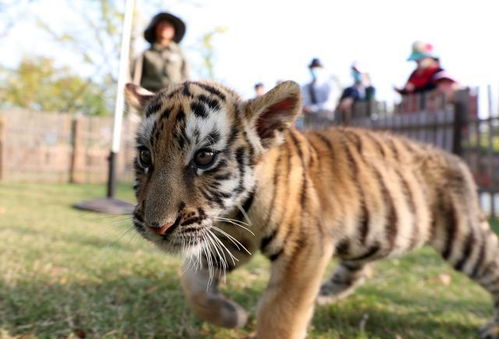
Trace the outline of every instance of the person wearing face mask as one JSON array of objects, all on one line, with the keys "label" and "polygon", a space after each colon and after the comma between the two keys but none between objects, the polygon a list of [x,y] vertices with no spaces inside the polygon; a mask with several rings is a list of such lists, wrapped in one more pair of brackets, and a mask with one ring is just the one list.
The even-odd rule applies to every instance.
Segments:
[{"label": "person wearing face mask", "polygon": [[429,92],[434,90],[442,92],[450,96],[453,91],[458,87],[457,82],[441,67],[439,56],[434,53],[432,45],[421,41],[413,42],[412,51],[407,61],[415,61],[417,66],[415,70],[412,72],[403,88],[396,88],[394,89],[402,95],[406,95]]},{"label": "person wearing face mask", "polygon": [[375,89],[371,84],[369,74],[366,72],[355,62],[351,67],[351,74],[354,82],[352,86],[345,88],[339,100],[338,107],[337,106],[338,121],[344,123],[348,123],[352,117],[353,104],[360,102],[368,102],[375,99]]},{"label": "person wearing face mask", "polygon": [[144,32],[144,37],[146,41],[150,43],[150,47],[146,50],[133,62],[132,68],[132,82],[143,87],[152,92],[156,92],[168,86],[169,84],[178,83],[189,79],[189,73],[187,60],[179,44],[184,36],[186,29],[184,22],[179,18],[169,13],[161,12],[154,16]]},{"label": "person wearing face mask", "polygon": [[[314,57],[308,66],[312,80],[302,87],[303,105],[303,117],[305,127],[310,128],[323,126],[329,124],[334,117],[334,113],[335,99],[332,92],[334,87],[332,81],[332,77],[328,74],[320,60]],[[298,127],[303,127],[300,123],[298,119]]]}]

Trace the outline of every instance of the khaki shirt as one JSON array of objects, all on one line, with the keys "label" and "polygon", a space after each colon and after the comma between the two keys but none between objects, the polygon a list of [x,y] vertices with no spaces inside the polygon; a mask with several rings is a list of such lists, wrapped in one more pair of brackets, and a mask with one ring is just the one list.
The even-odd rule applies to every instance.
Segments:
[{"label": "khaki shirt", "polygon": [[149,49],[144,51],[134,62],[132,69],[132,81],[149,90],[155,92],[173,83],[185,81],[189,78],[187,61],[183,52],[179,45],[172,41],[167,47],[163,47],[157,44],[153,44]]}]

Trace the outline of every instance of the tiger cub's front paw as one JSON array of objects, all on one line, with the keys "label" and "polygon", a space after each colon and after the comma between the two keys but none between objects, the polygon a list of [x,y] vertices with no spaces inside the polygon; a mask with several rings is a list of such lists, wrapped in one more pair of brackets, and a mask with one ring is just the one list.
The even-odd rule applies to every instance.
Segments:
[{"label": "tiger cub's front paw", "polygon": [[197,295],[190,295],[188,299],[191,308],[194,313],[203,320],[222,327],[231,328],[240,328],[244,327],[247,321],[248,317],[247,313],[241,306],[219,294],[214,296],[214,295],[199,294]]}]

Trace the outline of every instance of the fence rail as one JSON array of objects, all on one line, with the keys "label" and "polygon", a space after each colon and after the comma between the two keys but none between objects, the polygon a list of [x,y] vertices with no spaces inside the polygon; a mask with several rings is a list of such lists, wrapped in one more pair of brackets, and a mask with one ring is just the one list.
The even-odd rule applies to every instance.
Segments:
[{"label": "fence rail", "polygon": [[[494,107],[490,87],[486,93],[489,99],[487,112],[479,116],[477,112],[478,96],[474,90],[464,90],[456,93],[451,103],[436,95],[407,98],[392,112],[388,112],[386,104],[373,102],[354,106],[352,113],[348,118],[348,124],[367,128],[389,130],[423,142],[428,142],[461,156],[469,165],[480,190],[484,210],[497,217],[499,213],[499,107]],[[66,114],[54,114],[24,111],[0,111],[0,180],[16,181],[49,182],[105,183],[107,173],[107,162],[112,136],[112,119],[108,117],[72,117]],[[130,180],[133,174],[132,161],[134,154],[134,137],[139,118],[129,114],[123,121],[122,138],[122,147],[117,160],[117,177],[122,180]]]},{"label": "fence rail", "polygon": [[430,143],[462,157],[469,165],[479,189],[484,210],[493,216],[498,217],[499,209],[499,107],[495,107],[492,103],[491,86],[487,90],[488,108],[480,117],[478,113],[478,96],[476,90],[467,89],[456,92],[451,102],[446,100],[440,95],[433,93],[405,98],[392,112],[387,112],[386,105],[378,103],[365,103],[355,106],[348,124],[356,126],[374,129],[389,130],[406,136],[422,142]]}]

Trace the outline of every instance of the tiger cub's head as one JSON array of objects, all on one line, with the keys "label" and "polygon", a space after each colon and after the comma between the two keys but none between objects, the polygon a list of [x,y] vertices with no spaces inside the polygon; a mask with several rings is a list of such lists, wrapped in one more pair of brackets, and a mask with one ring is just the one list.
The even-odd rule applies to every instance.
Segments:
[{"label": "tiger cub's head", "polygon": [[135,163],[136,182],[135,187],[137,202],[133,219],[136,230],[149,240],[168,252],[182,252],[202,248],[212,227],[242,204],[252,193],[255,187],[254,167],[265,152],[283,142],[284,131],[290,127],[301,106],[300,90],[297,84],[289,81],[279,85],[263,96],[245,102],[232,90],[211,82],[187,82],[167,88],[155,94],[132,84],[127,85],[125,91],[128,104],[142,113],[143,119],[136,136],[137,152]]}]

